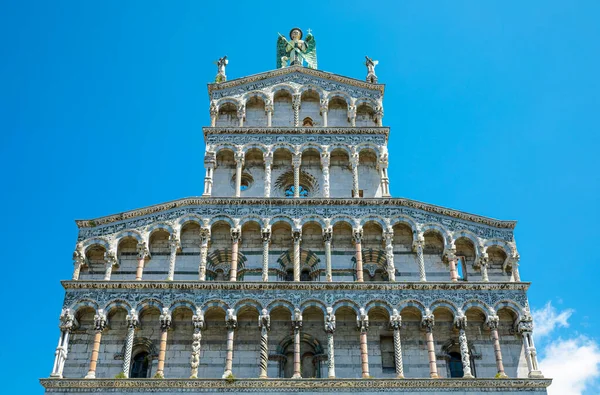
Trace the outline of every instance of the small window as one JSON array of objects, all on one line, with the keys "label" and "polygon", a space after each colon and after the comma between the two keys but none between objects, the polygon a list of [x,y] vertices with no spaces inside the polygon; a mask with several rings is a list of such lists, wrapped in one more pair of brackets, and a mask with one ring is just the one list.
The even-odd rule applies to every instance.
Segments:
[{"label": "small window", "polygon": [[[309,192],[308,188],[300,184],[299,189],[299,197],[308,197]],[[294,185],[290,185],[292,186],[288,186],[285,190],[285,197],[294,197],[294,193],[295,189]]]},{"label": "small window", "polygon": [[467,279],[466,275],[467,271],[466,270],[466,258],[463,256],[459,256],[456,263],[457,267],[457,271],[458,279],[461,280],[466,281]]},{"label": "small window", "polygon": [[288,269],[286,272],[285,281],[294,281],[294,276],[293,269]]},{"label": "small window", "polygon": [[449,361],[450,377],[455,378],[462,378],[464,375],[461,356],[458,352],[452,352],[448,354],[450,358]]},{"label": "small window", "polygon": [[307,270],[304,270],[301,272],[300,281],[311,281],[310,274],[311,273]]},{"label": "small window", "polygon": [[312,127],[313,125],[313,121],[310,117],[306,117],[303,121],[303,126],[306,127]]},{"label": "small window", "polygon": [[[358,197],[362,198],[364,193],[364,190],[359,190],[359,195]],[[352,197],[356,197],[355,194],[354,190],[352,190]]]},{"label": "small window", "polygon": [[242,179],[240,187],[241,192],[242,191],[246,191],[249,187],[250,186],[248,180],[246,179]]},{"label": "small window", "polygon": [[382,362],[382,371],[385,373],[391,373],[395,372],[395,363],[393,337],[387,336],[380,336],[380,347]]},{"label": "small window", "polygon": [[134,356],[131,369],[130,378],[148,378],[149,360],[149,354],[146,352],[139,352]]}]

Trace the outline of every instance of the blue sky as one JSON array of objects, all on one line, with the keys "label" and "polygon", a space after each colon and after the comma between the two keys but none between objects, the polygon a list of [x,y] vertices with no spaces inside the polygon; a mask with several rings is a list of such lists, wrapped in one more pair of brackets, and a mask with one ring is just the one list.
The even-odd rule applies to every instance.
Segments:
[{"label": "blue sky", "polygon": [[[77,232],[73,219],[97,217],[202,193],[204,172],[202,126],[209,124],[207,84],[217,72],[213,60],[229,55],[228,75],[230,79],[274,69],[277,32],[287,33],[291,27],[311,28],[317,40],[319,69],[361,79],[365,78],[364,55],[380,60],[377,74],[386,87],[384,124],[390,126],[390,173],[392,194],[496,218],[518,220],[516,238],[521,256],[521,279],[534,282],[528,295],[542,327],[551,329],[537,339],[541,357],[556,377],[554,393],[597,393],[600,329],[597,303],[600,268],[597,247],[599,168],[600,51],[600,3],[593,1],[497,1],[265,2],[39,1],[0,2],[0,154],[4,212],[5,269],[3,339],[11,339],[0,360],[0,367],[24,393],[42,393],[36,378],[49,376],[59,332],[57,326],[63,295],[59,280],[71,278],[71,258]],[[566,364],[586,372],[582,378],[564,374]]]}]

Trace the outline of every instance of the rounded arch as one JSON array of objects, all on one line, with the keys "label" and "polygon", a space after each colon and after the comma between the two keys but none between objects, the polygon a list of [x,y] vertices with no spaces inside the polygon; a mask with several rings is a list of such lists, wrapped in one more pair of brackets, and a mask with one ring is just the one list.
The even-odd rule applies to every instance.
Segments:
[{"label": "rounded arch", "polygon": [[459,315],[458,313],[458,309],[454,304],[454,303],[448,300],[445,300],[441,299],[443,300],[438,300],[434,302],[430,305],[429,310],[433,313],[434,313],[436,309],[445,308],[449,310],[452,313],[453,317],[457,317]]},{"label": "rounded arch", "polygon": [[217,144],[216,143],[213,147],[213,151],[212,152],[214,153],[215,157],[222,151],[230,151],[234,154],[238,151],[240,147],[239,147],[234,144],[226,142],[222,142]]},{"label": "rounded arch", "polygon": [[177,224],[179,229],[181,230],[186,224],[191,222],[196,224],[200,226],[202,226],[204,222],[204,220],[200,215],[196,214],[187,214],[177,220]]},{"label": "rounded arch", "polygon": [[333,226],[341,222],[347,223],[350,227],[354,228],[356,225],[356,219],[344,214],[340,214],[335,216],[330,219],[330,225]]},{"label": "rounded arch", "polygon": [[230,307],[229,306],[225,301],[217,299],[212,299],[214,300],[207,301],[202,304],[201,307],[202,312],[205,313],[210,309],[213,308],[217,308],[222,309],[224,313],[227,313],[227,311]]},{"label": "rounded arch", "polygon": [[397,305],[397,309],[401,314],[403,310],[412,308],[416,309],[420,312],[421,316],[422,317],[426,315],[427,314],[427,310],[426,308],[420,301],[412,299],[401,300]]},{"label": "rounded arch", "polygon": [[360,226],[364,226],[370,222],[373,222],[377,224],[384,230],[388,227],[386,223],[385,218],[378,215],[374,215],[369,215],[365,217],[360,218]]},{"label": "rounded arch", "polygon": [[397,215],[392,217],[390,220],[390,226],[394,227],[395,225],[400,224],[405,224],[411,229],[413,233],[413,238],[416,233],[418,233],[419,228],[417,224],[414,219],[406,215]]},{"label": "rounded arch", "polygon": [[498,239],[488,239],[483,243],[483,247],[486,249],[489,247],[497,247],[503,250],[507,257],[513,257],[516,255],[516,251],[513,245],[502,240]]},{"label": "rounded arch", "polygon": [[363,97],[359,98],[357,98],[354,103],[357,107],[362,104],[366,104],[370,106],[371,107],[373,111],[378,107],[378,103],[374,100],[369,98]]},{"label": "rounded arch", "polygon": [[444,249],[450,249],[451,247],[450,240],[452,240],[451,234],[446,228],[439,224],[431,223],[426,223],[428,224],[421,225],[420,228],[421,233],[424,234],[428,232],[436,232],[440,235],[443,240],[444,244]]},{"label": "rounded arch", "polygon": [[316,223],[320,225],[322,229],[325,229],[327,226],[325,219],[320,216],[316,214],[307,214],[309,215],[302,216],[301,219],[301,225],[303,226],[310,223]]},{"label": "rounded arch", "polygon": [[91,308],[96,312],[99,310],[98,303],[90,299],[84,298],[85,299],[80,299],[72,303],[69,309],[75,314],[77,313],[79,309],[87,307],[87,308]]},{"label": "rounded arch", "polygon": [[348,106],[352,105],[353,101],[350,95],[345,92],[337,90],[336,91],[332,91],[327,94],[326,98],[328,105],[332,99],[336,97],[338,97],[344,100]]},{"label": "rounded arch", "polygon": [[283,83],[271,87],[270,92],[273,97],[277,92],[282,90],[286,91],[291,95],[293,96],[294,94],[298,93],[296,89],[292,86],[288,84]]},{"label": "rounded arch", "polygon": [[254,222],[257,223],[261,229],[264,223],[263,218],[262,218],[256,214],[249,214],[242,217],[239,222],[239,225],[242,226],[248,223]]},{"label": "rounded arch", "polygon": [[308,91],[314,91],[318,94],[320,99],[324,99],[326,94],[325,93],[323,89],[315,85],[311,84],[306,84],[308,85],[302,85],[298,91],[299,94],[301,94]]},{"label": "rounded arch", "polygon": [[212,217],[209,222],[209,226],[213,227],[216,223],[221,222],[228,223],[231,227],[235,227],[235,221],[230,217],[226,215],[222,214],[220,214]]},{"label": "rounded arch", "polygon": [[103,309],[108,317],[110,312],[114,309],[121,308],[125,309],[128,314],[132,309],[133,311],[131,304],[125,300],[121,299],[116,299],[110,301],[106,303],[105,307]]},{"label": "rounded arch", "polygon": [[91,247],[98,246],[102,247],[107,251],[111,251],[110,244],[106,239],[97,237],[95,238],[87,239],[82,243],[82,247],[85,254]]},{"label": "rounded arch", "polygon": [[283,222],[289,224],[293,230],[295,227],[294,220],[290,217],[284,214],[279,214],[274,216],[273,216],[270,221],[270,225],[272,226],[276,224],[278,222]]},{"label": "rounded arch", "polygon": [[237,109],[241,108],[241,104],[242,105],[240,101],[234,98],[230,97],[226,97],[218,100],[216,101],[217,111],[220,110],[221,106],[227,103],[229,103],[233,104],[236,108]]},{"label": "rounded arch", "polygon": [[321,310],[322,311],[324,316],[328,315],[327,314],[327,307],[322,301],[315,299],[311,299],[304,301],[300,306],[300,310],[304,313],[305,310],[311,307],[314,307]]},{"label": "rounded arch", "polygon": [[255,149],[259,151],[263,154],[263,159],[265,154],[269,151],[269,149],[266,145],[256,142],[251,142],[253,143],[249,143],[242,146],[242,150],[245,154],[249,152],[250,150]]},{"label": "rounded arch", "polygon": [[296,146],[290,143],[284,142],[278,142],[274,144],[273,143],[271,150],[274,152],[280,149],[287,151],[292,155],[294,155],[296,151]]},{"label": "rounded arch", "polygon": [[368,315],[372,308],[382,308],[386,310],[390,317],[393,315],[393,309],[391,305],[387,302],[383,300],[379,299],[375,299],[370,301],[366,304],[365,309]]},{"label": "rounded arch", "polygon": [[487,319],[492,309],[485,302],[478,300],[474,299],[466,301],[462,306],[461,309],[465,314],[470,310],[472,309],[480,311],[485,317],[485,319]]},{"label": "rounded arch", "polygon": [[452,234],[453,242],[456,243],[459,239],[464,238],[472,242],[473,244],[476,255],[479,256],[481,252],[480,249],[481,241],[478,236],[471,232],[467,230],[460,230],[458,231],[457,231]]},{"label": "rounded arch", "polygon": [[314,149],[320,153],[320,154],[324,152],[324,149],[322,145],[312,142],[308,142],[301,144],[299,147],[299,151],[302,153],[310,149]]},{"label": "rounded arch", "polygon": [[345,307],[349,307],[350,308],[354,311],[356,315],[360,315],[360,309],[359,305],[355,302],[351,300],[347,299],[341,299],[335,302],[334,302],[332,306],[333,312],[335,314],[339,308]]},{"label": "rounded arch", "polygon": [[197,308],[194,302],[186,299],[181,299],[174,301],[169,307],[169,312],[172,313],[177,309],[180,308],[185,308],[189,309],[192,313],[192,314],[196,314]]},{"label": "rounded arch", "polygon": [[256,91],[252,91],[245,93],[242,97],[242,101],[243,105],[246,105],[248,101],[252,98],[257,97],[261,98],[265,103],[265,104],[271,101],[271,96],[266,93],[262,91],[254,90]]},{"label": "rounded arch", "polygon": [[251,299],[248,298],[237,301],[233,307],[234,310],[236,315],[243,309],[246,308],[250,308],[248,307],[255,309],[259,316],[260,316],[262,310],[262,306],[258,301]]},{"label": "rounded arch", "polygon": [[146,308],[154,307],[160,310],[161,312],[164,307],[163,303],[159,300],[154,298],[149,298],[143,300],[139,302],[135,308],[135,310],[139,316],[141,314],[143,310],[148,309]]},{"label": "rounded arch", "polygon": [[117,247],[123,239],[130,237],[135,239],[139,243],[140,243],[144,242],[144,238],[140,232],[136,230],[132,229],[127,229],[129,230],[125,230],[118,232],[115,236],[115,242]]},{"label": "rounded arch", "polygon": [[493,307],[494,311],[498,311],[502,309],[507,309],[511,311],[516,315],[517,319],[517,321],[521,319],[523,312],[524,308],[514,301],[506,299],[507,300],[501,300],[495,303]]},{"label": "rounded arch", "polygon": [[333,151],[337,150],[341,150],[345,152],[348,156],[349,159],[352,155],[352,149],[347,144],[339,143],[334,143],[329,146],[329,150],[330,154],[334,152]]},{"label": "rounded arch", "polygon": [[294,314],[293,313],[295,309],[294,305],[290,302],[286,300],[280,299],[278,299],[271,302],[267,305],[267,309],[270,315],[272,313],[271,312],[277,308],[283,308],[289,311],[290,314]]},{"label": "rounded arch", "polygon": [[153,233],[159,230],[163,230],[172,235],[176,234],[175,230],[174,229],[170,224],[164,222],[158,223],[157,223],[150,226],[147,231],[148,243]]},{"label": "rounded arch", "polygon": [[356,152],[360,155],[361,152],[367,150],[372,150],[375,154],[378,159],[380,157],[381,151],[379,146],[370,142],[362,142],[358,144],[355,147]]}]

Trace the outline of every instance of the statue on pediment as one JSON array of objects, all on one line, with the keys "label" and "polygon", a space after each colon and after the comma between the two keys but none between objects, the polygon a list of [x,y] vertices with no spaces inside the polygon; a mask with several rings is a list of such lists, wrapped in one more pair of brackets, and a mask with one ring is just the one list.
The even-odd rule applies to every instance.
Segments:
[{"label": "statue on pediment", "polygon": [[288,66],[304,66],[305,62],[307,68],[317,69],[316,45],[316,41],[309,28],[306,40],[302,40],[303,36],[303,32],[298,28],[293,28],[289,33],[290,40],[289,40],[280,34],[277,43],[277,68],[283,68]]}]

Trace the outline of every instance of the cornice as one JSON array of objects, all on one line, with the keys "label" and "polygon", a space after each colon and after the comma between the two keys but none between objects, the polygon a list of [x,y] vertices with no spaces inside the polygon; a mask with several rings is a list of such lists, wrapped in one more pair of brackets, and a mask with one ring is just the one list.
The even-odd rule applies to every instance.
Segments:
[{"label": "cornice", "polygon": [[319,206],[397,206],[408,207],[489,226],[495,228],[514,229],[517,221],[503,221],[425,203],[403,198],[323,198],[301,199],[261,198],[223,198],[201,197],[189,197],[108,216],[84,220],[76,220],[77,228],[91,228],[116,222],[183,207],[191,206],[216,205],[231,206],[235,205],[262,206],[290,206],[294,207]]},{"label": "cornice", "polygon": [[343,76],[336,74],[319,70],[302,67],[287,67],[235,79],[221,83],[207,83],[209,96],[211,96],[213,92],[232,88],[246,84],[266,80],[270,78],[277,77],[289,74],[298,73],[334,81],[363,89],[377,91],[384,94],[385,84],[372,84],[365,81]]},{"label": "cornice", "polygon": [[137,392],[171,390],[186,392],[191,390],[213,392],[217,391],[254,392],[292,392],[296,390],[342,390],[352,392],[378,392],[387,391],[394,392],[394,389],[417,389],[418,391],[435,392],[440,389],[446,389],[451,393],[455,389],[473,390],[490,389],[516,390],[545,389],[552,383],[552,379],[484,379],[480,378],[468,379],[455,378],[449,379],[426,379],[422,378],[414,379],[357,379],[351,378],[329,379],[272,379],[236,379],[230,383],[224,379],[40,379],[41,385],[47,390],[80,390],[76,392],[98,392],[100,388],[105,390],[116,389],[127,389],[127,392]]},{"label": "cornice", "polygon": [[319,134],[323,135],[334,134],[346,134],[350,135],[373,134],[389,136],[390,127],[203,127],[204,136],[215,134],[219,135],[224,134],[253,134],[258,135],[262,134],[309,135]]},{"label": "cornice", "polygon": [[235,282],[223,282],[175,281],[80,281],[64,280],[60,282],[66,290],[95,289],[109,289],[164,290],[168,289],[175,290],[230,290],[235,291],[246,290],[275,291],[279,290],[286,291],[371,291],[405,291],[412,290],[423,291],[444,290],[449,291],[456,290],[479,291],[528,291],[531,282],[388,282],[367,282],[363,283],[353,282]]}]

